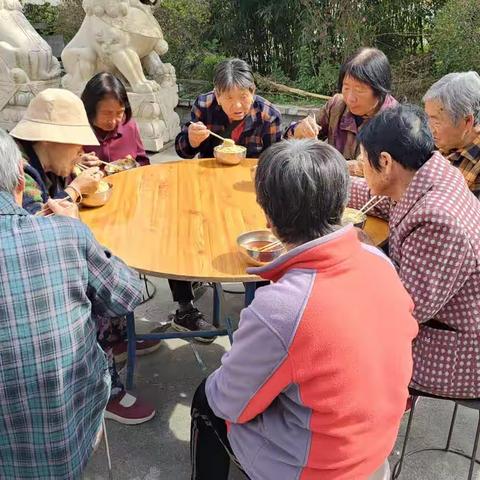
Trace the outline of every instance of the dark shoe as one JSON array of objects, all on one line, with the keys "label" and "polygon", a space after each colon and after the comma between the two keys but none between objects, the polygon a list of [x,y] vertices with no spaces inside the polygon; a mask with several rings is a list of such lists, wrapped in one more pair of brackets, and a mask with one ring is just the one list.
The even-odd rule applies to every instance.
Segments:
[{"label": "dark shoe", "polygon": [[[203,332],[216,330],[214,326],[206,321],[205,322],[204,316],[197,308],[193,307],[185,312],[176,311],[175,314],[171,315],[171,325],[173,329],[182,332]],[[193,337],[196,341],[207,344],[212,343],[216,337]]]},{"label": "dark shoe", "polygon": [[106,419],[110,419],[126,425],[134,425],[146,422],[155,416],[155,409],[149,404],[137,398],[126,392],[123,392],[109,401],[104,414]]},{"label": "dark shoe", "polygon": [[[155,352],[160,346],[162,340],[136,340],[136,355],[139,356],[146,355]],[[126,340],[117,343],[113,345],[112,350],[115,360],[119,364],[127,360],[127,351],[128,343]]]}]

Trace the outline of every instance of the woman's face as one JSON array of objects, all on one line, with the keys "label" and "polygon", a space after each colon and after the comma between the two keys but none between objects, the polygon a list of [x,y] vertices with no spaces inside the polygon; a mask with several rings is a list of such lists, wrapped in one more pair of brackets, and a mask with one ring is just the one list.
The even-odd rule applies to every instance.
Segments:
[{"label": "woman's face", "polygon": [[389,179],[387,173],[383,167],[381,171],[379,171],[373,168],[370,164],[368,160],[368,155],[362,145],[360,147],[360,160],[362,163],[364,176],[372,195],[388,195],[389,191],[388,187],[389,185]]},{"label": "woman's face", "polygon": [[106,98],[101,100],[97,103],[96,114],[94,121],[94,126],[104,131],[110,132],[116,129],[124,121],[125,107],[118,100],[111,98]]},{"label": "woman's face", "polygon": [[231,122],[234,121],[241,121],[247,116],[250,111],[254,98],[254,94],[248,89],[242,89],[235,87],[220,94],[216,91],[216,97],[218,103],[226,114]]},{"label": "woman's face", "polygon": [[342,94],[345,102],[351,113],[358,116],[372,116],[377,110],[379,105],[379,101],[373,90],[368,84],[361,82],[350,76],[345,76],[342,86]]},{"label": "woman's face", "polygon": [[75,164],[79,161],[79,157],[83,152],[82,146],[69,144],[65,144],[50,142],[45,142],[45,150],[48,155],[48,166],[47,170],[60,177],[67,177],[71,175]]}]

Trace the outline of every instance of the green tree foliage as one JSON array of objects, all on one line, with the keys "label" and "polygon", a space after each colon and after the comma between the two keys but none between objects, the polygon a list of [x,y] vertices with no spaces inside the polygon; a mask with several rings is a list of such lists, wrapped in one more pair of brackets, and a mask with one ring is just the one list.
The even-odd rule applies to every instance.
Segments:
[{"label": "green tree foliage", "polygon": [[48,3],[42,5],[32,4],[26,4],[23,10],[25,15],[30,22],[37,30],[40,34],[46,36],[54,34],[59,13],[57,8]]},{"label": "green tree foliage", "polygon": [[437,14],[431,40],[436,72],[439,76],[455,71],[480,70],[480,5],[478,1],[468,0],[449,0]]}]

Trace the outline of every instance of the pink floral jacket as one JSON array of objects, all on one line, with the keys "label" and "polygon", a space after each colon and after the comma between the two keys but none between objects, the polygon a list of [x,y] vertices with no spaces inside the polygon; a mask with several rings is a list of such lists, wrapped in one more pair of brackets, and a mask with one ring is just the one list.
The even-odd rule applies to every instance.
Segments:
[{"label": "pink floral jacket", "polygon": [[[414,388],[438,395],[465,398],[480,398],[480,203],[469,190],[461,173],[436,151],[431,158],[416,174],[404,195],[397,204],[386,200],[373,210],[373,214],[388,219],[390,228],[389,248],[391,257],[405,286],[415,302],[414,316],[420,324],[419,334],[414,342],[414,370],[412,384]],[[369,200],[370,192],[363,178],[353,178],[349,206],[358,208]]]}]

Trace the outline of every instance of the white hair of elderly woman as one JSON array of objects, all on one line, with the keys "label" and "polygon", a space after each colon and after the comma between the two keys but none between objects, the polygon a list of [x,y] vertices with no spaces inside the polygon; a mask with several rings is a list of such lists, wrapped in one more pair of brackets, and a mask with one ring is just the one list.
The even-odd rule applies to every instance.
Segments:
[{"label": "white hair of elderly woman", "polygon": [[22,173],[22,156],[20,151],[14,140],[8,133],[1,129],[0,130],[0,191],[7,192],[13,194],[17,186]]},{"label": "white hair of elderly woman", "polygon": [[444,108],[446,112],[455,124],[460,120],[472,114],[476,125],[480,124],[480,75],[473,70],[468,72],[458,72],[447,74],[431,86],[423,98],[423,102],[430,101],[438,101]]}]

